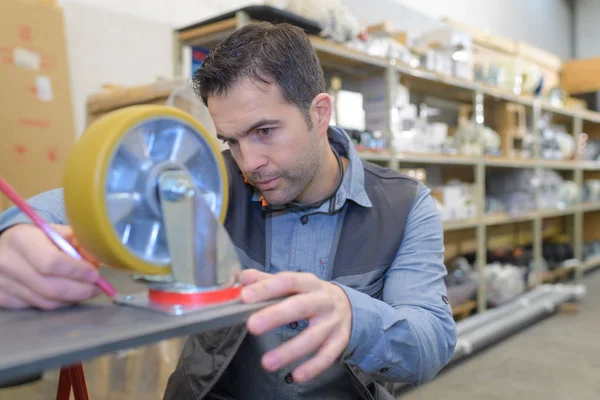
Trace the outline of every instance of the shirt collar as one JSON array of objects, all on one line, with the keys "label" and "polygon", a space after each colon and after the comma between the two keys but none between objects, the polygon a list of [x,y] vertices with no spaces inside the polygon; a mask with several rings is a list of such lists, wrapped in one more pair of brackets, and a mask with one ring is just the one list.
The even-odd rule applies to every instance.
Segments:
[{"label": "shirt collar", "polygon": [[365,186],[364,168],[360,157],[355,149],[351,139],[343,129],[331,125],[328,130],[328,136],[331,146],[334,147],[340,156],[348,158],[349,162],[344,175],[342,183],[339,188],[335,197],[335,209],[338,210],[343,206],[346,200],[351,200],[363,207],[371,207],[372,205],[366,191]]},{"label": "shirt collar", "polygon": [[[345,204],[346,200],[351,200],[363,207],[371,207],[372,203],[368,197],[365,187],[364,179],[364,169],[360,157],[355,149],[351,139],[343,129],[331,125],[328,130],[328,137],[330,145],[337,151],[340,156],[348,158],[349,162],[346,169],[342,182],[336,194],[333,199],[335,203],[334,209],[337,211]],[[260,201],[261,196],[259,191],[255,189],[252,199],[254,201]],[[327,201],[321,208],[329,203]]]}]

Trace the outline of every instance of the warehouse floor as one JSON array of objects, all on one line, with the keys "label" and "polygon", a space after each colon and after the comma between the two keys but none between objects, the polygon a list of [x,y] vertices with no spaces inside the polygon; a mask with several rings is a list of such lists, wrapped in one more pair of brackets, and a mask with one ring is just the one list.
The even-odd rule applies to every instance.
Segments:
[{"label": "warehouse floor", "polygon": [[448,368],[432,381],[418,388],[406,391],[397,397],[406,400],[423,400],[427,399],[462,400],[468,399],[487,400],[513,399],[576,400],[600,399],[600,271],[595,271],[586,275],[582,282],[587,288],[587,293],[580,305],[578,313],[557,313],[466,360]]}]

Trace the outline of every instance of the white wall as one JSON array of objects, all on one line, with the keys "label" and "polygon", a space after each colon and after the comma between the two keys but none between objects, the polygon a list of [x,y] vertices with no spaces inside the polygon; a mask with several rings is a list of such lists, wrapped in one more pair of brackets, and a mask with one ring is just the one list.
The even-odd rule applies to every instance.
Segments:
[{"label": "white wall", "polygon": [[97,91],[105,84],[134,85],[147,83],[153,81],[158,77],[170,77],[172,73],[172,48],[171,29],[169,25],[96,8],[66,0],[63,5],[67,37],[67,46],[76,131],[79,136],[86,126],[86,101],[88,96]]},{"label": "white wall", "polygon": [[161,22],[174,27],[184,26],[240,7],[247,4],[254,3],[259,3],[263,2],[259,0],[254,1],[250,0],[59,0],[59,3],[77,3],[91,7],[124,14],[151,21]]},{"label": "white wall", "polygon": [[600,42],[598,39],[600,35],[600,28],[599,24],[600,18],[600,2],[597,0],[576,0],[575,15],[575,57],[580,58],[586,58],[600,56]]},{"label": "white wall", "polygon": [[[571,10],[566,0],[375,0],[366,8],[366,0],[342,0],[355,12],[360,11],[360,16],[373,22],[386,18],[391,19],[400,28],[416,31],[425,30],[434,23],[412,13],[410,9],[437,21],[444,17],[457,20],[515,40],[522,40],[553,53],[564,59],[571,58]],[[582,2],[595,3],[600,7],[600,1],[588,0]]]}]

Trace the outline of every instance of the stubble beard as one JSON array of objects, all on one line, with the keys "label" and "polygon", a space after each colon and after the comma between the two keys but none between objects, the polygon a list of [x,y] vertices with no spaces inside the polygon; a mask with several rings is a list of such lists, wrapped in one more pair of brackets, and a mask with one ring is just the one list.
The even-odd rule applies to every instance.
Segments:
[{"label": "stubble beard", "polygon": [[294,170],[282,170],[278,176],[283,187],[275,191],[266,191],[262,194],[268,203],[274,205],[283,205],[294,201],[303,193],[319,173],[323,161],[322,146],[319,141],[318,135],[314,132],[310,130],[311,138],[306,146],[298,152]]}]

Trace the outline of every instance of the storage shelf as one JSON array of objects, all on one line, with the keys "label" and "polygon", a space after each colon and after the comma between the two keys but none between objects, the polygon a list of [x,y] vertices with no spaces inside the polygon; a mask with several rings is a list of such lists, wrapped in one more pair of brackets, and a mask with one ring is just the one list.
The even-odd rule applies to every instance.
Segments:
[{"label": "storage shelf", "polygon": [[535,159],[519,159],[504,157],[485,156],[485,164],[489,166],[511,168],[532,168],[539,167],[551,169],[568,170],[573,170],[578,168],[578,163],[570,160],[557,160]]},{"label": "storage shelf", "polygon": [[597,267],[600,266],[600,256],[593,256],[588,259],[581,264],[579,268],[584,272]]},{"label": "storage shelf", "polygon": [[[317,52],[324,67],[355,74],[358,70],[363,74],[367,75],[377,70],[381,72],[388,67],[395,68],[398,72],[409,79],[417,90],[426,89],[434,92],[451,90],[453,94],[466,100],[476,92],[479,92],[490,97],[531,107],[538,101],[542,110],[573,118],[578,117],[585,121],[596,123],[600,123],[600,113],[588,110],[570,109],[556,107],[543,100],[537,100],[529,96],[515,94],[482,84],[463,80],[455,77],[442,75],[422,68],[414,68],[398,60],[373,56],[348,46],[330,41],[317,36],[311,35],[310,40]],[[236,18],[232,18],[209,25],[184,27],[176,31],[180,43],[184,45],[197,45],[212,48],[237,28],[238,22]]]},{"label": "storage shelf", "polygon": [[504,224],[508,224],[520,222],[533,221],[537,213],[532,211],[521,215],[511,215],[507,213],[496,213],[486,214],[483,218],[483,223],[487,226],[500,225]]},{"label": "storage shelf", "polygon": [[370,75],[373,73],[383,73],[390,63],[387,59],[368,55],[361,51],[344,46],[316,36],[310,36],[309,38],[319,57],[322,67],[329,70],[334,70],[344,73],[349,73],[355,75]]},{"label": "storage shelf", "polygon": [[585,203],[580,206],[582,212],[589,212],[600,211],[600,203]]},{"label": "storage shelf", "polygon": [[[474,166],[480,163],[490,167],[511,168],[532,168],[539,167],[548,169],[565,170],[575,170],[583,167],[582,163],[571,160],[520,159],[494,156],[474,157],[457,154],[423,153],[408,153],[397,153],[396,158],[399,163],[410,163],[440,165],[470,165]],[[392,157],[388,150],[379,150],[375,151],[361,150],[359,153],[360,157],[370,161],[391,161]],[[586,164],[585,169],[591,170],[596,169],[600,170],[600,162],[592,162],[595,164]]]},{"label": "storage shelf", "polygon": [[541,218],[549,218],[565,216],[574,214],[581,211],[581,205],[577,205],[564,209],[555,209],[539,210],[536,216],[539,216]]},{"label": "storage shelf", "polygon": [[[586,110],[558,108],[543,99],[536,99],[531,96],[519,95],[497,88],[430,71],[420,67],[414,68],[398,60],[369,55],[359,50],[315,36],[308,36],[324,69],[353,79],[376,76],[385,76],[387,96],[391,95],[391,87],[397,78],[411,91],[460,102],[474,107],[479,98],[476,94],[483,94],[483,108],[491,104],[489,99],[520,104],[530,109],[526,112],[540,117],[538,111],[550,112],[562,123],[566,123],[575,137],[582,132],[583,122],[600,123],[600,113]],[[539,168],[566,171],[573,171],[573,179],[581,188],[585,171],[600,171],[600,161],[526,159],[486,156],[473,157],[457,154],[392,153],[387,149],[373,151],[358,147],[360,158],[395,168],[404,168],[408,165],[468,166],[473,168],[473,183],[476,187],[476,204],[481,208],[485,203],[485,186],[486,169],[497,168]],[[468,219],[443,221],[444,232],[490,227],[531,221],[531,229],[525,234],[519,236],[518,241],[532,244],[534,249],[534,260],[537,273],[542,263],[541,247],[544,239],[563,234],[565,229],[571,229],[575,232],[582,232],[584,212],[600,211],[600,203],[586,203],[563,209],[536,210],[519,215],[496,213]],[[198,45],[211,48],[236,29],[248,22],[254,22],[246,15],[238,13],[235,18],[206,25],[199,24],[176,30],[175,63],[175,75],[181,74],[182,45]],[[478,270],[486,266],[486,249],[496,246],[508,246],[516,243],[509,226],[495,229],[479,229],[475,232],[455,232],[460,239],[459,251],[476,251]],[[543,219],[573,215],[566,225],[559,220],[551,230],[543,223]],[[574,234],[573,245],[576,256],[581,258],[583,252],[582,234]],[[600,264],[600,257],[584,262],[578,272]],[[479,291],[478,311],[485,310],[485,287]],[[507,231],[499,235],[488,231]]]},{"label": "storage shelf", "polygon": [[600,171],[600,161],[592,161],[586,160],[584,161],[579,161],[578,163],[580,167],[584,170],[591,171]]},{"label": "storage shelf", "polygon": [[473,228],[477,226],[481,222],[481,218],[468,218],[470,219],[448,220],[443,221],[443,227],[444,231],[449,231],[465,229]]},{"label": "storage shelf", "polygon": [[[483,219],[484,223],[488,226],[507,224],[521,222],[532,221],[537,218],[549,218],[572,215],[581,211],[581,205],[577,205],[564,209],[545,209],[532,211],[518,215],[512,215],[505,213],[494,213],[485,215]],[[600,208],[600,203],[596,207]]]},{"label": "storage shelf", "polygon": [[359,156],[363,159],[369,161],[391,161],[391,157],[388,151],[386,150],[382,150],[384,151],[358,151]]},{"label": "storage shelf", "polygon": [[462,155],[418,153],[397,153],[396,157],[399,163],[405,162],[412,163],[423,163],[439,165],[446,165],[450,164],[459,165],[475,165],[480,161],[476,158]]}]

